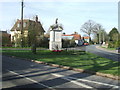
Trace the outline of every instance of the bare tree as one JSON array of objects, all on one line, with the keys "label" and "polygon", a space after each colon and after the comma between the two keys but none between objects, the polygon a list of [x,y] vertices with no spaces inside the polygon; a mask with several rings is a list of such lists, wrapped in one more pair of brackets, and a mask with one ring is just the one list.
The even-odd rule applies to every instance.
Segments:
[{"label": "bare tree", "polygon": [[97,36],[99,44],[100,43],[102,42],[102,35],[104,30],[102,25],[100,24],[96,24],[94,25],[93,34],[94,32]]},{"label": "bare tree", "polygon": [[[80,30],[81,31],[85,33],[90,37],[90,36],[92,33],[95,27],[95,22],[91,20],[89,20],[83,24]],[[91,39],[88,40],[91,41]]]}]

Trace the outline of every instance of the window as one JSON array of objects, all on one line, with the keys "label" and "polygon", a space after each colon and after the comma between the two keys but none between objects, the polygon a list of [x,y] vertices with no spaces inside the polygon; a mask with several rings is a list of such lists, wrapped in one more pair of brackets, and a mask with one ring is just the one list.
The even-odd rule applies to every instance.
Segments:
[{"label": "window", "polygon": [[18,22],[17,27],[20,27],[20,23],[19,24]]},{"label": "window", "polygon": [[26,27],[27,26],[27,22],[24,22],[23,27]]}]

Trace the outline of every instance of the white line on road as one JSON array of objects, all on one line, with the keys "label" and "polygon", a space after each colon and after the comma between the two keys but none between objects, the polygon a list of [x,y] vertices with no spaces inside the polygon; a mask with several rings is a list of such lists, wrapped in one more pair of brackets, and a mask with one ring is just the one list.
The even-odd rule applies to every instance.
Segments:
[{"label": "white line on road", "polygon": [[77,81],[82,81],[86,82],[93,83],[97,84],[102,85],[110,86],[114,88],[119,88],[119,86],[109,84],[105,83],[104,83],[93,81],[83,79],[73,78],[75,77],[70,77],[68,78],[79,80]]},{"label": "white line on road", "polygon": [[53,73],[51,74],[57,77],[59,77],[66,80],[71,82],[77,85],[81,86],[85,88],[93,88],[93,87],[86,85],[82,83],[78,82],[74,80],[68,79],[68,78],[63,76],[63,75]]},{"label": "white line on road", "polygon": [[[73,81],[77,80],[78,81],[82,81],[86,82],[93,83],[97,84],[102,85],[110,86],[114,88],[120,88],[119,86],[115,85],[113,85],[105,83],[98,82],[89,80],[76,78],[67,76],[62,75],[54,73],[53,75],[52,73],[52,75],[66,79],[64,78],[66,78],[70,80],[71,79],[76,79]],[[89,87],[91,86],[86,85]],[[79,83],[79,85],[80,85],[80,84]]]},{"label": "white line on road", "polygon": [[56,90],[51,87],[45,85],[34,80],[23,75],[21,75],[15,72],[8,70],[9,72],[17,75],[21,77],[23,77],[28,80],[38,84],[50,89],[54,90]]}]

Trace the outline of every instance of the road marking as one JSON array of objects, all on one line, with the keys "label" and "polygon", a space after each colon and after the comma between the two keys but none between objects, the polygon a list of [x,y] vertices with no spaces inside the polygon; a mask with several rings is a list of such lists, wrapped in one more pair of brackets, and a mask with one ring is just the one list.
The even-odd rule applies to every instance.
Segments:
[{"label": "road marking", "polygon": [[[98,82],[89,80],[76,78],[75,77],[71,77],[58,74],[55,73],[53,74],[52,75],[63,78],[66,78],[70,80],[71,79],[76,79],[73,81],[77,80],[78,81],[82,81],[86,82],[93,83],[97,84],[102,85],[110,86],[114,88],[120,88],[119,86],[115,85],[113,85],[105,83]],[[88,85],[88,87],[89,87],[89,86]]]},{"label": "road marking", "polygon": [[73,77],[69,77],[69,78],[78,80],[79,81],[83,81],[93,83],[103,85],[110,86],[114,88],[119,88],[119,86],[109,84],[105,83],[104,83],[93,81],[82,79],[75,78]]},{"label": "road marking", "polygon": [[28,80],[38,84],[50,89],[54,90],[56,90],[51,87],[45,85],[34,80],[23,75],[21,75],[15,72],[8,70],[9,72],[17,75],[21,77],[23,77]]},{"label": "road marking", "polygon": [[81,86],[85,88],[93,88],[93,87],[86,85],[82,83],[78,82],[74,80],[68,79],[68,78],[63,76],[63,75],[53,73],[51,74],[57,77],[59,77],[66,80],[71,82],[77,85]]}]

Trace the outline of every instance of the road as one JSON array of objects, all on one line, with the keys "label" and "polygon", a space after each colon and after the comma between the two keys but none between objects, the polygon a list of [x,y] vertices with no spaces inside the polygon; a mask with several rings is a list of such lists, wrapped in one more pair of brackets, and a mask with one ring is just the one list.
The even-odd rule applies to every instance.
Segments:
[{"label": "road", "polygon": [[96,45],[90,45],[92,46],[87,46],[86,49],[87,51],[98,55],[103,57],[106,58],[110,59],[114,61],[120,61],[119,57],[120,59],[120,54],[116,54],[116,53],[109,52],[102,50],[96,48]]},{"label": "road", "polygon": [[119,90],[118,87],[120,83],[119,84],[117,80],[115,80],[99,76],[89,74],[85,73],[82,73],[70,70],[59,68],[54,67],[46,65],[40,64],[33,62],[32,62],[28,60],[24,60],[16,58],[9,57],[7,56],[3,56],[2,59],[2,87],[3,89],[14,88],[43,88],[56,90],[54,89],[59,88],[88,88],[91,90],[97,90],[97,88],[105,88],[113,90]]},{"label": "road", "polygon": [[[85,47],[85,49],[87,52],[93,53],[97,55],[105,58],[113,60],[113,61],[119,61],[120,62],[120,54],[112,53],[112,52],[109,52],[96,48],[96,45],[90,45]],[[81,49],[81,47],[72,48],[72,49],[79,50]],[[83,47],[82,48],[83,48]]]}]

